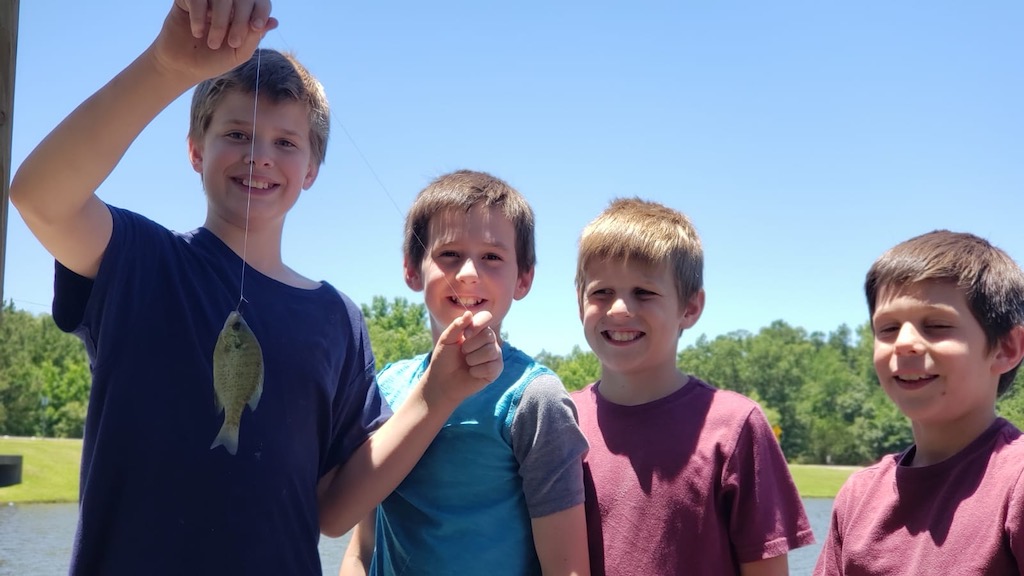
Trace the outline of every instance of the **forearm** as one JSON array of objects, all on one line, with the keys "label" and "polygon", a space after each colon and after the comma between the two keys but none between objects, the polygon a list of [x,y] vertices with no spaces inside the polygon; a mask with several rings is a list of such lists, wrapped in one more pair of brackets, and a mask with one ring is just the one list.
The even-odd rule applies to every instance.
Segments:
[{"label": "forearm", "polygon": [[360,522],[353,530],[340,567],[339,576],[364,576],[368,574],[375,544],[375,524],[376,516],[373,512]]},{"label": "forearm", "polygon": [[754,562],[740,564],[740,572],[741,576],[788,576],[789,572],[788,567],[788,556],[784,554],[771,558]]},{"label": "forearm", "polygon": [[410,393],[408,397],[390,419],[357,450],[329,481],[320,498],[320,518],[321,530],[326,536],[337,537],[345,533],[394,490],[417,462],[458,404],[451,401],[433,399],[429,402],[423,392],[424,388],[421,381]]},{"label": "forearm", "polygon": [[590,576],[589,555],[584,505],[580,504],[566,510],[532,520],[535,546],[544,576]]},{"label": "forearm", "polygon": [[82,208],[118,162],[134,139],[157,114],[188,88],[189,84],[163,73],[148,49],[125,69],[76,109],[46,137],[22,164],[11,185],[11,199],[30,225],[60,225]]}]

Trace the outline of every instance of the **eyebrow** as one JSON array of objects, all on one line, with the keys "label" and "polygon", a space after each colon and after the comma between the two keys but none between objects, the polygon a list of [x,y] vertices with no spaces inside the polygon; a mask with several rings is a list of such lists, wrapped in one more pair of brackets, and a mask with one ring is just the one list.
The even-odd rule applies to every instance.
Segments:
[{"label": "eyebrow", "polygon": [[[227,118],[223,121],[226,127],[242,127],[251,129],[253,125],[253,118],[240,119],[232,118]],[[277,129],[277,131],[289,136],[299,138],[297,137],[302,137],[302,133],[297,131],[285,128]]]}]

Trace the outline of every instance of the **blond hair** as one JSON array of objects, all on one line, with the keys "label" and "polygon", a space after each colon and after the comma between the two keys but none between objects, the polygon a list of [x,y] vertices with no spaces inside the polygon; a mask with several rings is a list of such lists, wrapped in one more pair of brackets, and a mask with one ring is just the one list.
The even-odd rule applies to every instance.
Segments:
[{"label": "blond hair", "polygon": [[587,269],[591,262],[614,260],[646,266],[668,265],[673,275],[680,303],[685,303],[703,288],[703,252],[700,239],[691,221],[683,213],[658,203],[637,198],[614,199],[607,208],[584,228],[579,241],[576,281],[578,301],[582,311]]}]

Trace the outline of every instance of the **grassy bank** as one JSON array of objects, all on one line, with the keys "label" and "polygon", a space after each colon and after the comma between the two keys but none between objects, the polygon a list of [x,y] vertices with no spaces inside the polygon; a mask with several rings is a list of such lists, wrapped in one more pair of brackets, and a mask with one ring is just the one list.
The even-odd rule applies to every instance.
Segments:
[{"label": "grassy bank", "polygon": [[23,455],[22,483],[12,486],[0,488],[0,504],[10,502],[74,502],[78,500],[80,458],[82,445],[82,440],[30,438],[0,437],[0,455]]},{"label": "grassy bank", "polygon": [[790,471],[799,492],[803,498],[833,498],[849,475],[860,467],[844,466],[807,465],[791,464]]},{"label": "grassy bank", "polygon": [[[0,489],[0,503],[14,502],[18,503],[33,502],[75,502],[78,497],[78,481],[79,465],[82,442],[77,440],[0,437],[0,454],[19,454],[23,456],[22,484]],[[790,469],[798,489],[803,497],[830,498],[834,496],[845,479],[858,468],[841,466],[792,465]]]}]

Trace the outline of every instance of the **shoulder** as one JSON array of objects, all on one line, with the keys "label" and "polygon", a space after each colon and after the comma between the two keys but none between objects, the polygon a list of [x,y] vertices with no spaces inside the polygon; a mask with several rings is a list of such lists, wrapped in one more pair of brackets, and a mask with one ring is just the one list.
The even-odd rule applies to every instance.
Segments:
[{"label": "shoulder", "polygon": [[694,388],[691,392],[691,397],[704,397],[708,405],[707,417],[710,422],[725,426],[734,426],[738,427],[749,426],[768,427],[768,422],[761,406],[754,400],[738,392],[716,388],[694,376],[688,385]]},{"label": "shoulder", "polygon": [[874,464],[856,470],[851,473],[840,488],[835,499],[836,508],[879,494],[884,486],[892,487],[896,481],[896,469],[902,453],[887,455]]}]

